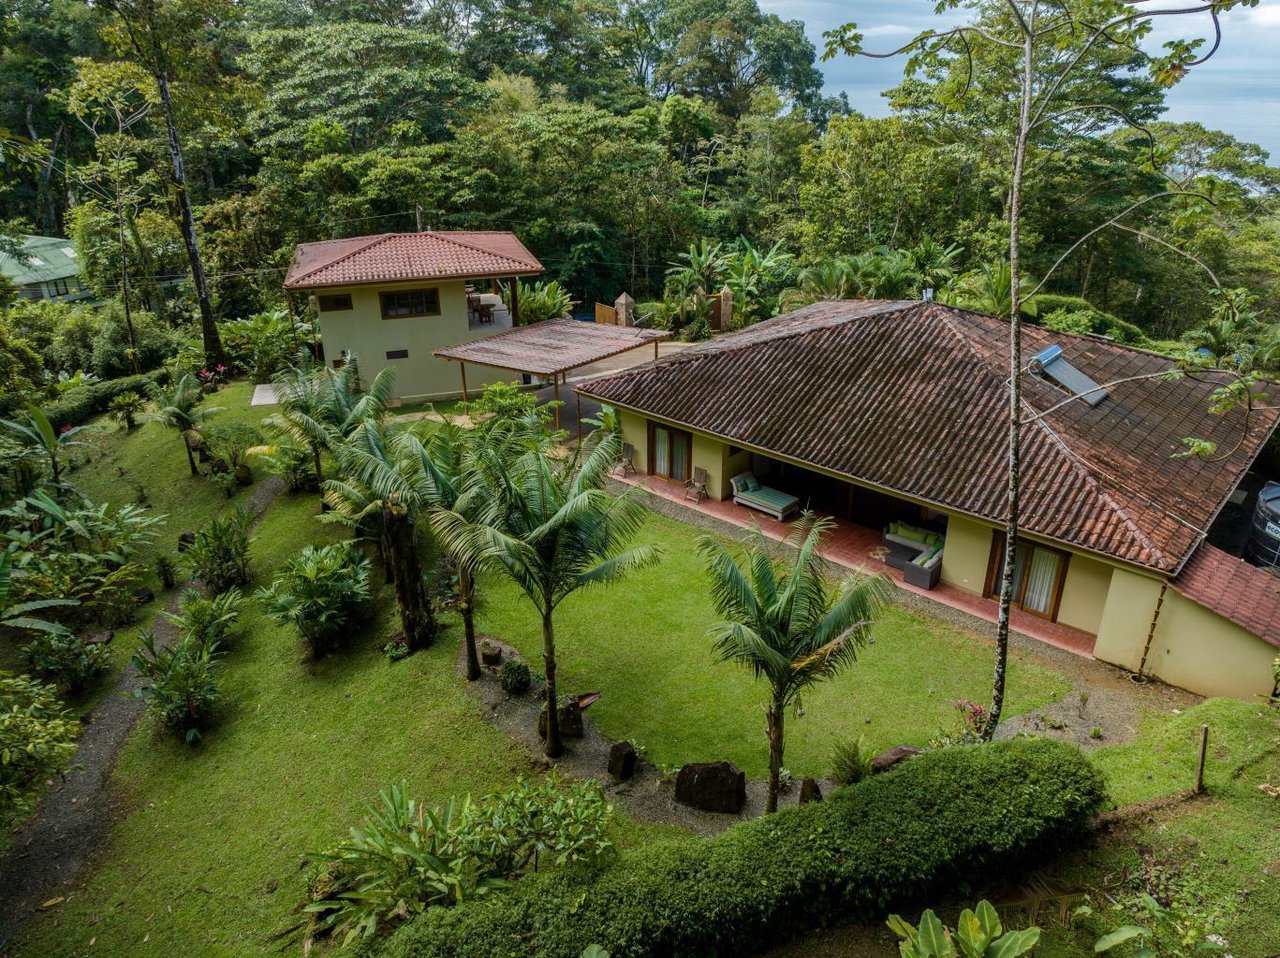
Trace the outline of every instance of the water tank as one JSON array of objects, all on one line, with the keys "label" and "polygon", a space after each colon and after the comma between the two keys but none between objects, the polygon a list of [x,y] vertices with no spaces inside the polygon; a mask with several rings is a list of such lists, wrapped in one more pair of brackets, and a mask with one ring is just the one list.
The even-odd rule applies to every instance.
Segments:
[{"label": "water tank", "polygon": [[1280,567],[1280,482],[1267,482],[1259,493],[1246,548],[1246,557],[1256,565]]}]

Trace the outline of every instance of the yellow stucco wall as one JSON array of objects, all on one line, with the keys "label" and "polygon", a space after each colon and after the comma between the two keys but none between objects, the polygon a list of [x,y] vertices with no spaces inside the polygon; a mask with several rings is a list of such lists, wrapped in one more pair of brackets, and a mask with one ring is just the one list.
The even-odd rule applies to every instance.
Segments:
[{"label": "yellow stucco wall", "polygon": [[1170,589],[1166,594],[1144,671],[1171,684],[1192,690],[1202,695],[1217,695],[1251,699],[1256,695],[1270,693],[1273,683],[1271,667],[1278,650],[1251,633]]},{"label": "yellow stucco wall", "polygon": [[992,536],[993,531],[990,527],[962,516],[951,515],[948,519],[941,577],[944,582],[972,592],[981,593],[984,588],[990,555]]},{"label": "yellow stucco wall", "polygon": [[[490,334],[491,330],[471,331],[468,325],[465,283],[460,280],[432,283],[416,282],[344,289],[324,289],[323,294],[350,294],[353,310],[321,312],[318,317],[327,363],[332,364],[344,351],[359,358],[362,379],[370,380],[384,368],[391,367],[396,371],[395,397],[403,399],[438,398],[460,394],[459,364],[433,357],[433,350]],[[439,288],[441,314],[437,316],[387,319],[381,317],[379,293],[386,290]],[[468,364],[466,369],[468,389],[477,394],[486,383],[519,379],[516,373]],[[387,360],[386,351],[408,350],[407,359]]]},{"label": "yellow stucco wall", "polygon": [[1095,658],[1135,671],[1139,665],[1161,589],[1161,580],[1150,576],[1116,567],[1111,571],[1111,581],[1098,630],[1094,652]]},{"label": "yellow stucco wall", "polygon": [[727,446],[723,442],[703,434],[692,433],[692,468],[704,468],[708,475],[707,487],[710,498],[723,499],[728,491],[730,476],[726,476]]},{"label": "yellow stucco wall", "polygon": [[1083,554],[1073,553],[1069,560],[1058,612],[1058,622],[1094,634],[1099,631],[1112,578],[1112,568],[1106,564]]},{"label": "yellow stucco wall", "polygon": [[624,410],[619,410],[619,416],[624,444],[629,444],[634,448],[635,452],[632,465],[640,474],[648,471],[648,435],[647,420],[638,414]]}]

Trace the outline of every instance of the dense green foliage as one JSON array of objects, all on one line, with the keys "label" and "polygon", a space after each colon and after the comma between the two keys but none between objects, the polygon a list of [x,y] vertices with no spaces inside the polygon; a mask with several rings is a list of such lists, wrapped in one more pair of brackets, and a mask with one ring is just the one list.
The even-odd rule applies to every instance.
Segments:
[{"label": "dense green foliage", "polygon": [[270,588],[259,590],[257,596],[267,614],[281,624],[293,626],[308,644],[313,656],[320,657],[351,623],[362,605],[371,598],[369,582],[370,562],[366,555],[349,542],[315,548],[307,546],[280,568]]},{"label": "dense green foliage", "polygon": [[[693,243],[747,244],[791,256],[790,276],[728,274],[741,317],[769,316],[800,270],[884,248],[910,250],[926,239],[957,249],[956,276],[1007,255],[1004,225],[1016,52],[982,43],[973,58],[936,46],[905,62],[903,82],[888,92],[891,116],[874,119],[850,112],[843,98],[823,97],[816,53],[799,22],[761,11],[757,0],[710,5],[700,0],[609,0],[586,7],[568,0],[506,5],[487,0],[424,5],[376,0],[307,5],[191,0],[120,6],[14,0],[0,36],[0,127],[24,130],[48,150],[31,166],[6,168],[0,222],[23,221],[34,232],[75,237],[89,286],[100,297],[120,296],[128,262],[138,360],[149,369],[177,339],[194,339],[194,304],[171,182],[165,118],[171,111],[182,146],[214,305],[232,361],[262,382],[308,337],[304,311],[279,285],[295,242],[412,228],[514,229],[575,301],[611,303],[623,289],[641,301],[668,295],[667,271]],[[1155,339],[1171,339],[1207,318],[1210,285],[1201,266],[1131,232],[1106,229],[1074,249],[1075,241],[1143,197],[1167,188],[1213,197],[1169,196],[1145,207],[1131,223],[1193,253],[1228,287],[1249,287],[1271,318],[1280,300],[1276,171],[1261,148],[1198,124],[1161,121],[1166,93],[1135,48],[1148,29],[1135,23],[1118,42],[1047,52],[1036,62],[1044,80],[1077,52],[1081,63],[1029,145],[1024,231],[1031,275],[1042,276],[1065,254],[1046,291],[1082,298]],[[130,372],[129,337],[117,306],[94,320],[81,308],[71,337],[26,329],[34,307],[19,303],[6,335],[53,371]],[[129,41],[122,13],[167,55],[168,92],[157,89],[154,57]],[[993,35],[1006,31],[1007,5],[983,0],[970,13]],[[0,373],[0,390],[42,385],[21,360]],[[1085,20],[1116,12],[1119,2],[1074,0]],[[877,289],[919,292],[889,276]],[[1085,121],[1072,110],[1087,102],[1101,112]]]},{"label": "dense green foliage", "polygon": [[232,514],[214,518],[195,535],[195,539],[183,555],[195,579],[199,579],[214,596],[248,585],[251,579],[249,564],[250,520],[243,508],[238,507]]},{"label": "dense green foliage", "polygon": [[221,652],[216,643],[204,644],[184,635],[171,645],[158,644],[153,633],[143,632],[141,646],[133,659],[134,666],[148,683],[137,690],[136,694],[145,701],[148,715],[156,724],[181,736],[189,745],[197,742],[213,711],[222,696],[219,680]]},{"label": "dense green foliage", "polygon": [[[837,919],[852,917],[1017,864],[1033,852],[1076,838],[1105,799],[1101,777],[1075,749],[1048,741],[1019,741],[944,750],[915,758],[900,769],[836,792],[827,800],[736,825],[717,838],[676,840],[632,851],[588,880],[551,875],[528,878],[512,892],[450,910],[433,910],[396,935],[378,953],[386,958],[558,956],[578,953],[594,942],[618,958],[650,955],[744,953]],[[1002,814],[989,814],[995,802]]]},{"label": "dense green foliage", "polygon": [[29,810],[45,779],[68,769],[75,751],[79,725],[64,712],[53,689],[27,677],[0,672],[0,823],[7,824],[16,816]]}]

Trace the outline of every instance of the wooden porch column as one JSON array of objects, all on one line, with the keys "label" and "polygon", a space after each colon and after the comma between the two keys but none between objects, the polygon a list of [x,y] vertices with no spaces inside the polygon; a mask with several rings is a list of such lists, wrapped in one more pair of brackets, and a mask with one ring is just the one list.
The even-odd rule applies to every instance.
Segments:
[{"label": "wooden porch column", "polygon": [[581,398],[580,394],[575,389],[575,395],[577,418],[577,427],[578,439],[581,444],[583,438],[582,417]]},{"label": "wooden porch column", "polygon": [[518,278],[514,277],[509,279],[510,299],[510,308],[513,328],[520,326],[519,311],[518,288]]},{"label": "wooden porch column", "polygon": [[560,386],[560,373],[555,373],[553,380],[554,384],[553,389],[553,400],[556,404],[555,409],[555,427],[558,432],[561,428]]},{"label": "wooden porch column", "polygon": [[656,361],[659,357],[659,340],[655,340],[653,346],[654,344],[654,358]]},{"label": "wooden porch column", "polygon": [[461,377],[461,382],[462,398],[463,402],[467,402],[469,398],[468,393],[465,371],[465,362],[460,361],[459,365]]}]

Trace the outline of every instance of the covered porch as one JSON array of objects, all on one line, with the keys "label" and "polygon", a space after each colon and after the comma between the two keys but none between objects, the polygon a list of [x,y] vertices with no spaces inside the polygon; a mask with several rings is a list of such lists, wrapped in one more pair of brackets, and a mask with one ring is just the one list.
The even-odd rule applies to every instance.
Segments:
[{"label": "covered porch", "polygon": [[[835,525],[822,554],[828,561],[845,568],[871,574],[884,574],[899,588],[946,608],[995,624],[998,605],[994,600],[942,581],[929,590],[906,582],[902,571],[886,563],[889,550],[883,543],[881,530],[835,514],[815,502],[812,507],[818,512],[831,518]],[[615,472],[614,480],[642,488],[693,519],[702,516],[746,530],[758,528],[773,541],[783,541],[790,530],[789,522],[784,522],[734,503],[731,499],[689,498],[686,484],[661,477],[634,472],[625,475]],[[1096,635],[1042,617],[1016,607],[1011,610],[1011,628],[1016,632],[1077,655],[1092,657]]]}]

